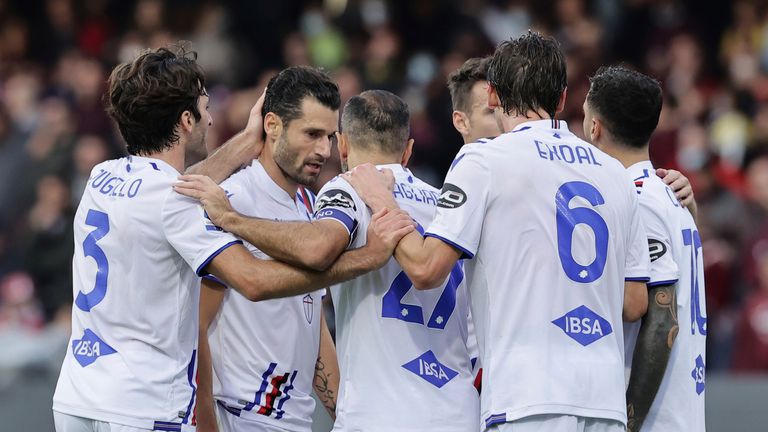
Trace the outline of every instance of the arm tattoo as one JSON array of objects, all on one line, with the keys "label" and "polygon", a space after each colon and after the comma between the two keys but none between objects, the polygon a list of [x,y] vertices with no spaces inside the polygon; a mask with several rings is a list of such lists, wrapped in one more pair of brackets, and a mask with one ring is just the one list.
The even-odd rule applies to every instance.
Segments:
[{"label": "arm tattoo", "polygon": [[676,293],[676,285],[664,285],[650,288],[648,311],[642,322],[633,357],[632,368],[627,394],[628,432],[635,432],[639,431],[656,396],[665,372],[672,347],[678,333],[678,327]]},{"label": "arm tattoo", "polygon": [[336,393],[329,387],[330,374],[324,369],[326,369],[321,357],[318,357],[315,368],[315,373],[313,382],[315,391],[316,394],[327,410],[332,418],[335,417],[336,405]]}]

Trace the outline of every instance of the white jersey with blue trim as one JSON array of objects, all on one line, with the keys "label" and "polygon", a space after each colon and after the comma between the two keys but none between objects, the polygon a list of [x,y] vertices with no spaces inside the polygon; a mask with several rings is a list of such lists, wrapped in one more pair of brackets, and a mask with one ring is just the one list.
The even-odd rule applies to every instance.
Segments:
[{"label": "white jersey with blue trim", "polygon": [[93,169],[74,219],[73,292],[72,334],[53,400],[53,409],[65,414],[152,430],[182,430],[193,423],[200,278],[206,265],[220,252],[238,241],[231,235],[213,226],[195,200],[177,194],[172,188],[180,173],[162,160],[134,156],[103,162]]},{"label": "white jersey with blue trim", "polygon": [[[640,213],[646,228],[650,259],[650,279],[648,286],[676,284],[676,312],[679,328],[661,385],[642,427],[644,432],[684,430],[694,432],[705,431],[705,356],[707,327],[705,289],[700,235],[689,211],[678,202],[672,190],[655,174],[655,170],[649,160],[632,165],[628,170],[635,183],[640,201]],[[626,363],[629,371],[640,325],[640,322],[625,325]]]},{"label": "white jersey with blue trim", "polygon": [[[315,405],[312,385],[319,346],[323,289],[305,295],[254,302],[250,301],[233,289],[227,289],[220,310],[211,324],[208,335],[213,367],[213,396],[229,413],[290,431],[307,432],[311,430],[311,418]],[[304,196],[300,191],[293,197],[273,181],[259,161],[255,160],[250,166],[234,174],[221,185],[227,193],[233,208],[243,215],[281,221],[311,221],[312,195],[306,192],[309,205],[304,203]],[[272,259],[247,241],[243,243],[259,259]]]},{"label": "white jersey with blue trim", "polygon": [[625,169],[619,162],[572,134],[563,121],[529,121],[491,141],[465,145],[455,159],[445,181],[435,219],[425,235],[435,237],[463,252],[472,302],[472,311],[483,368],[481,403],[481,428],[538,414],[559,414],[610,419],[626,423],[622,313],[625,280],[647,280],[648,260],[645,232],[638,216],[638,200]]},{"label": "white jersey with blue trim", "polygon": [[[361,431],[464,432],[477,430],[479,405],[477,391],[473,386],[472,365],[468,344],[467,322],[469,307],[462,263],[456,264],[448,279],[438,288],[422,291],[416,290],[393,257],[386,265],[379,270],[331,288],[336,316],[336,338],[341,377],[334,431]],[[350,248],[358,248],[366,244],[371,215],[361,198],[345,180],[337,177],[325,185],[319,193],[315,208],[315,218],[336,220],[345,226],[351,237]],[[400,165],[381,165],[395,172],[394,196],[400,207],[408,212],[422,227],[431,222],[439,197],[438,190],[415,177]]]}]

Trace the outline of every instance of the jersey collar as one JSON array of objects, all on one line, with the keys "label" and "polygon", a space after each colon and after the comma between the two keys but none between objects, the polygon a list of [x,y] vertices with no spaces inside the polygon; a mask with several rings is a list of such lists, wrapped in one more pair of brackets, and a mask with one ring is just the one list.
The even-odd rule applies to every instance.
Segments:
[{"label": "jersey collar", "polygon": [[151,169],[163,172],[170,175],[177,176],[182,174],[169,164],[164,161],[159,159],[140,156],[132,155],[128,155],[127,160],[128,164],[141,165],[147,166]]},{"label": "jersey collar", "polygon": [[562,120],[552,119],[544,119],[542,120],[536,120],[526,121],[517,125],[511,132],[519,132],[524,130],[533,129],[549,129],[556,130],[569,131],[568,126],[566,122]]},{"label": "jersey collar", "polygon": [[655,169],[653,165],[650,160],[644,160],[646,161],[641,161],[634,164],[628,167],[627,170],[630,173],[637,176],[645,175],[645,172],[655,175]]}]

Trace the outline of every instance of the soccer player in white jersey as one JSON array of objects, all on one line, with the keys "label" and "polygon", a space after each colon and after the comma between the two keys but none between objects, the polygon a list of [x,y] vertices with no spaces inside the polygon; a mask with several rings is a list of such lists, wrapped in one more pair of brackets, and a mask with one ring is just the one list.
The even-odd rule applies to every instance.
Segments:
[{"label": "soccer player in white jersey", "polygon": [[488,90],[487,71],[492,57],[475,57],[465,61],[460,68],[450,74],[447,82],[451,97],[453,111],[452,116],[452,124],[462,137],[465,145],[483,139],[492,139],[503,133],[496,118],[495,110],[488,106]]},{"label": "soccer player in white jersey", "polygon": [[[443,187],[435,219],[423,236],[413,232],[401,240],[394,254],[417,288],[430,288],[446,278],[459,259],[464,257],[480,353],[484,368],[481,399],[481,429],[508,431],[624,431],[626,422],[622,318],[635,321],[645,313],[648,257],[644,230],[638,216],[638,199],[625,170],[619,162],[572,134],[563,122],[554,118],[564,105],[566,81],[564,56],[554,40],[532,32],[498,46],[489,69],[489,106],[504,109],[500,120],[505,134],[489,142],[465,145],[458,154]],[[373,210],[397,207],[388,188],[390,178],[365,164],[346,176]]]},{"label": "soccer player in white jersey", "polygon": [[[462,263],[456,263],[447,279],[440,282],[437,290],[416,291],[403,270],[393,258],[386,266],[377,271],[331,288],[336,315],[336,331],[341,373],[341,383],[334,431],[410,431],[459,432],[476,430],[479,411],[478,395],[473,385],[472,364],[468,344],[467,320],[469,307]],[[406,167],[414,141],[409,139],[409,112],[406,103],[392,93],[372,89],[350,99],[344,107],[339,151],[343,170],[367,162],[393,171],[395,178],[393,197],[422,227],[431,223],[439,197],[439,191],[416,177]],[[365,245],[365,233],[372,215],[353,188],[342,178],[336,177],[321,188],[316,205],[316,217],[320,220],[334,220],[349,231],[349,249]]]},{"label": "soccer player in white jersey", "polygon": [[[104,162],[94,167],[74,220],[75,250],[73,261],[73,294],[72,334],[53,400],[55,427],[58,432],[84,432],[109,430],[127,432],[156,430],[169,431],[193,430],[198,322],[199,275],[211,273],[253,300],[300,294],[362,274],[385,264],[400,232],[395,222],[391,239],[371,235],[367,246],[343,255],[329,271],[321,274],[295,269],[283,263],[257,260],[231,235],[216,228],[194,201],[173,192],[172,186],[185,166],[185,150],[204,148],[205,134],[211,122],[203,73],[195,61],[195,54],[180,47],[144,52],[133,61],[117,66],[109,78],[108,111],[115,120],[131,156]],[[257,102],[246,128],[196,171],[221,180],[240,164],[260,151],[260,106]],[[376,219],[383,224],[388,215]]]},{"label": "soccer player in white jersey", "polygon": [[674,196],[672,191],[655,175],[656,171],[649,159],[649,140],[657,125],[662,106],[662,89],[657,81],[638,72],[621,67],[608,67],[600,70],[592,77],[590,89],[584,104],[584,132],[599,148],[620,161],[627,169],[635,183],[640,200],[640,216],[645,223],[650,257],[649,301],[647,314],[640,323],[634,323],[626,328],[627,350],[627,364],[631,364],[631,373],[627,390],[628,430],[635,432],[689,431],[700,432],[705,430],[705,355],[707,327],[701,239],[693,217]]},{"label": "soccer player in white jersey", "polygon": [[[335,349],[322,310],[323,291],[253,303],[235,290],[223,290],[217,281],[203,280],[201,295],[200,366],[199,372],[200,386],[197,411],[198,431],[205,432],[216,430],[215,408],[223,431],[311,431],[315,402],[312,395],[316,364],[320,375],[314,389],[333,418],[339,375]],[[248,167],[234,174],[222,183],[234,209],[245,215],[283,221],[311,221],[314,196],[303,187],[313,185],[324,162],[329,156],[332,141],[336,139],[340,101],[338,87],[326,73],[312,67],[300,66],[287,68],[273,77],[267,87],[264,106],[266,141],[262,155]],[[250,243],[246,245],[253,254],[262,259],[271,258]]]}]

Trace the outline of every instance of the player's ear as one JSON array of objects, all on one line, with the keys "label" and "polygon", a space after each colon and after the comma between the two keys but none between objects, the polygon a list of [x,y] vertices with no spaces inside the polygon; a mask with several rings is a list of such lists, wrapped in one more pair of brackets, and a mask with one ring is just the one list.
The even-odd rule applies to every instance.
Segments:
[{"label": "player's ear", "polygon": [[340,160],[346,162],[348,158],[349,154],[349,146],[346,134],[341,131],[338,135],[338,148]]},{"label": "player's ear", "polygon": [[600,140],[603,130],[603,126],[601,121],[598,117],[593,117],[591,121],[590,138],[591,143],[596,143]]},{"label": "player's ear", "polygon": [[565,104],[567,96],[567,87],[566,87],[561,94],[558,103],[556,110],[556,113],[561,113],[564,109]]},{"label": "player's ear", "polygon": [[[407,143],[401,159],[401,166],[406,167],[409,160],[412,154],[414,139],[410,138]],[[453,112],[456,113],[456,111]]]},{"label": "player's ear", "polygon": [[193,115],[188,109],[182,112],[179,120],[179,124],[182,130],[190,133],[193,129],[195,124],[195,119]]},{"label": "player's ear", "polygon": [[283,127],[282,120],[279,116],[272,112],[266,114],[264,121],[264,129],[267,136],[268,137],[275,141],[279,140]]},{"label": "player's ear", "polygon": [[457,110],[452,111],[452,120],[454,128],[463,136],[468,135],[469,133],[469,120],[465,113]]},{"label": "player's ear", "polygon": [[497,108],[501,107],[501,105],[499,97],[494,87],[494,86],[489,84],[488,87],[488,107],[495,110]]}]

